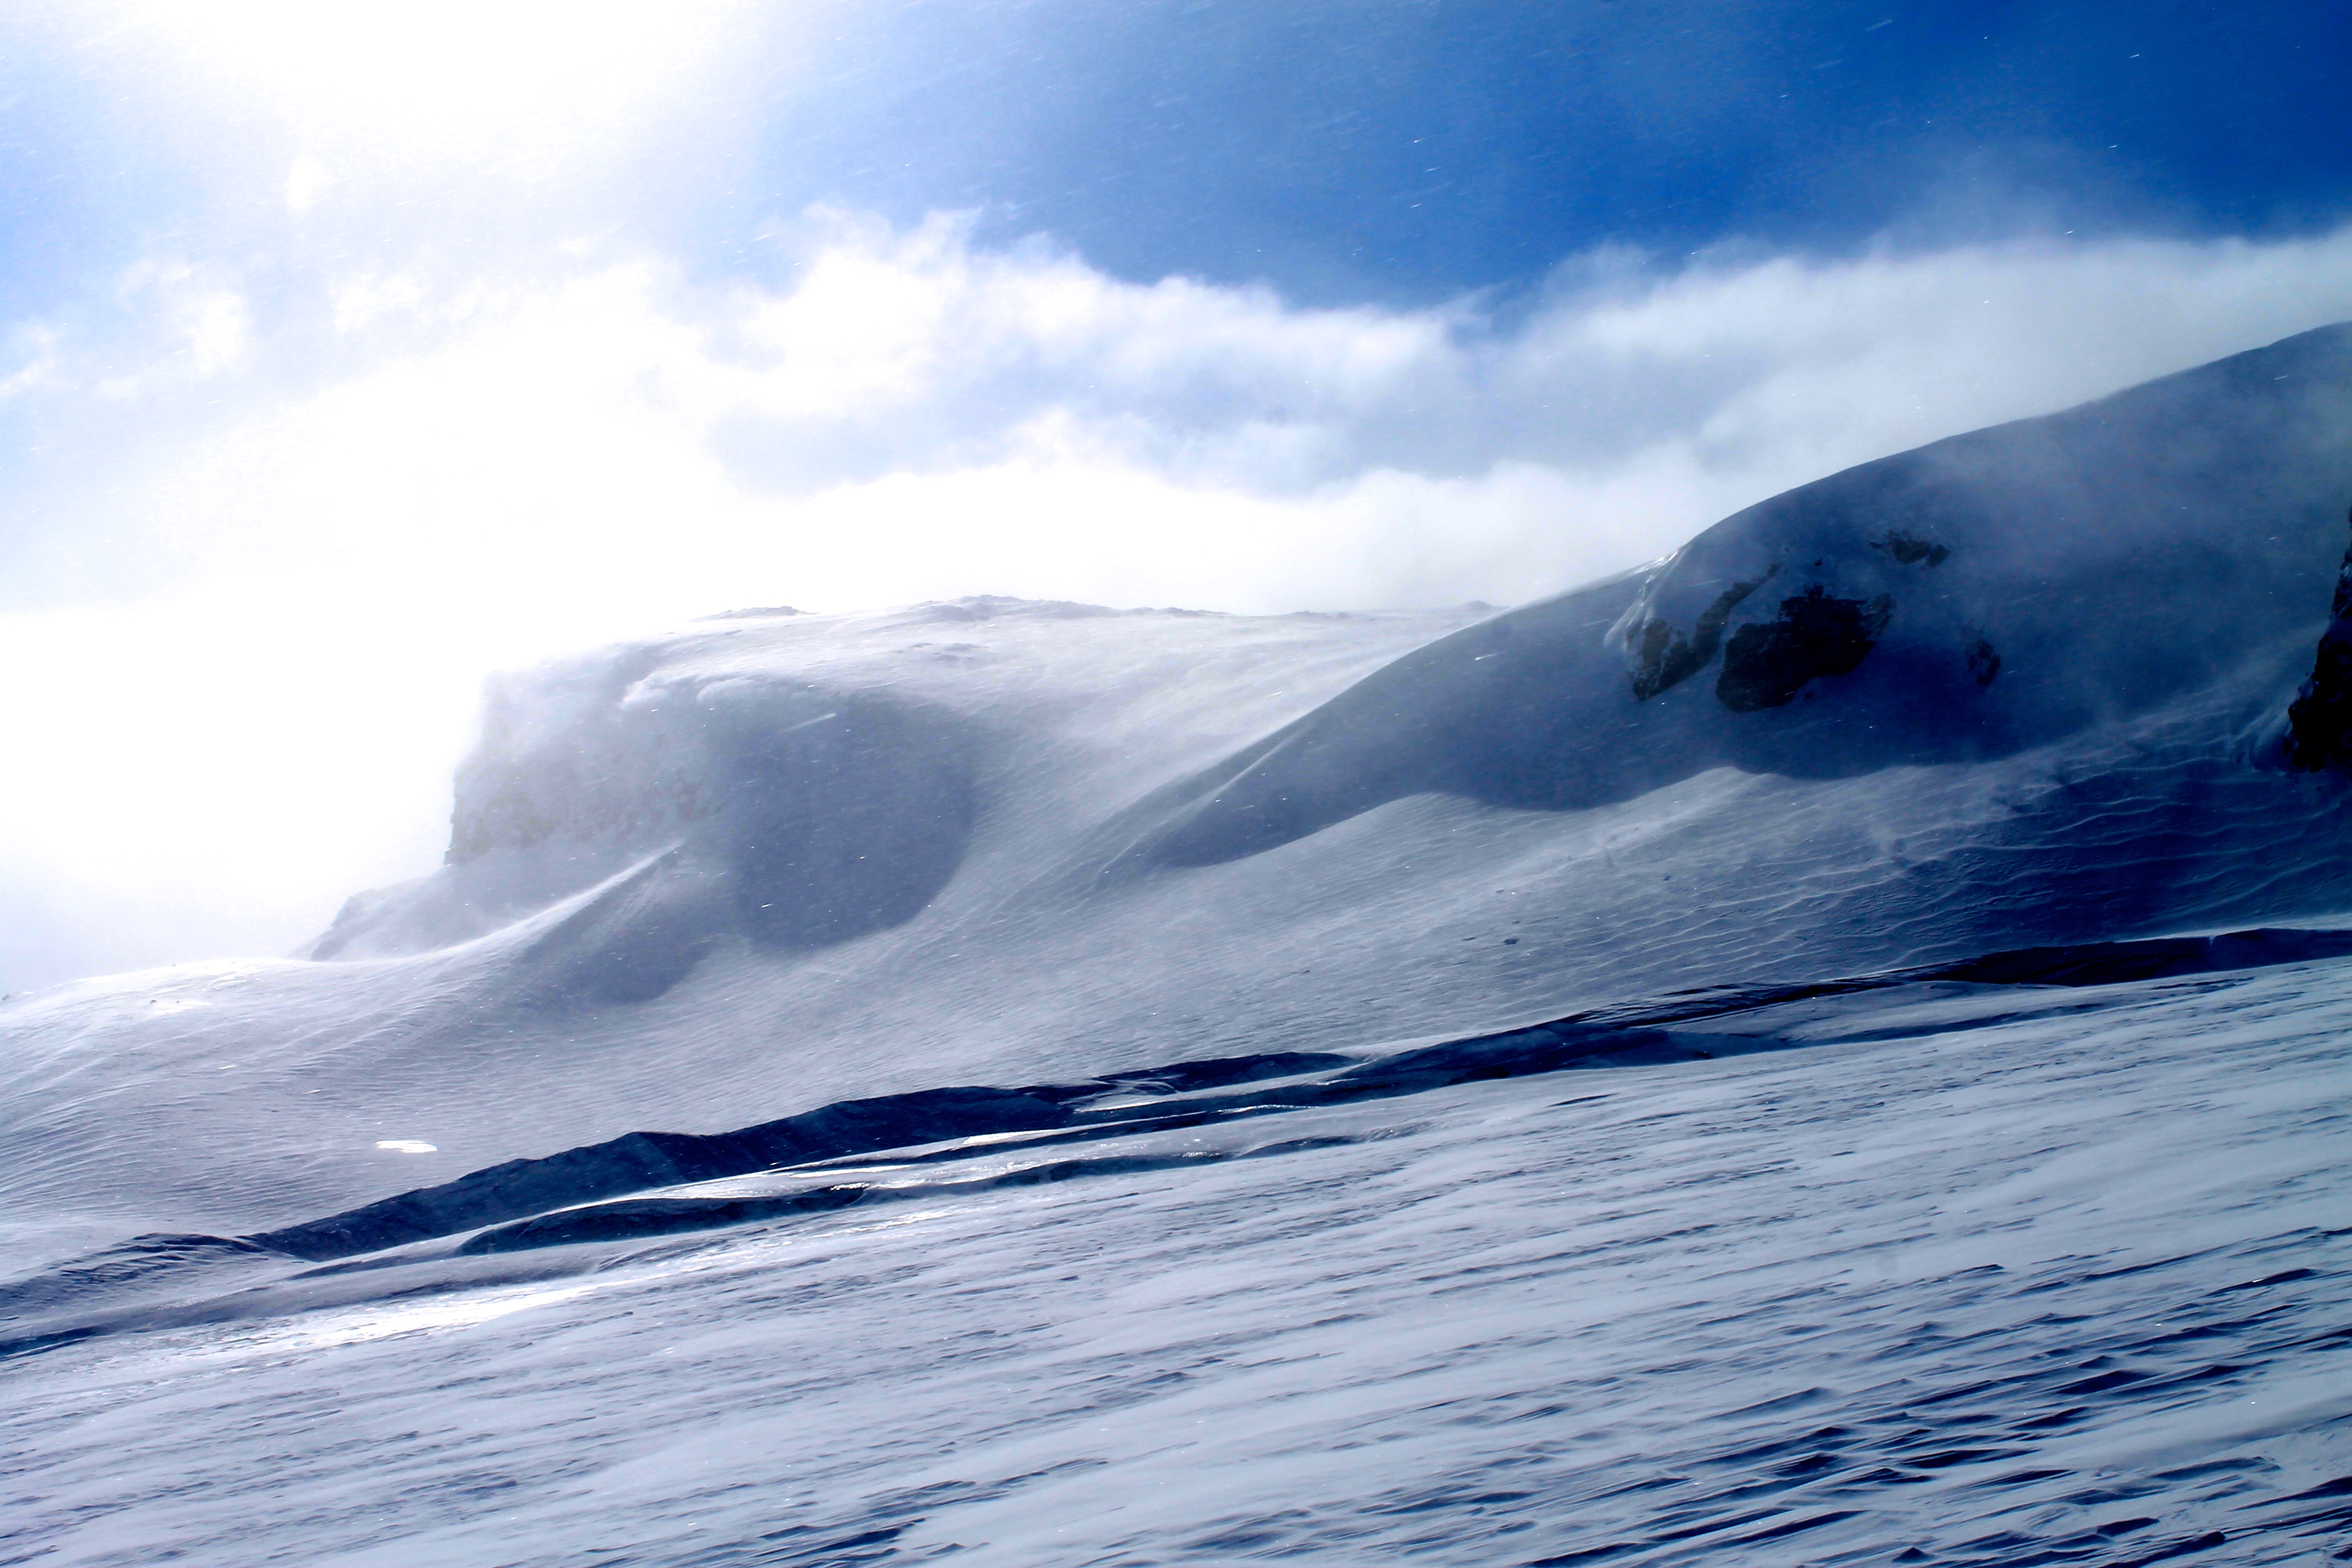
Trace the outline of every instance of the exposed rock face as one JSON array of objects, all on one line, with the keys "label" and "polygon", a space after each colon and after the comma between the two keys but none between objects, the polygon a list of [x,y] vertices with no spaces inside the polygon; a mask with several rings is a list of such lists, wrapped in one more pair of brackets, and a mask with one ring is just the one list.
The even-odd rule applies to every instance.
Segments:
[{"label": "exposed rock face", "polygon": [[1717,689],[1719,701],[1737,713],[1788,704],[1806,683],[1818,677],[1850,674],[1873,649],[1893,615],[1894,600],[1884,593],[1867,600],[1831,596],[1819,584],[1783,601],[1777,619],[1743,626],[1728,643]]},{"label": "exposed rock face", "polygon": [[1634,698],[1644,700],[1666,690],[1703,668],[1717,651],[1725,626],[1734,608],[1779,571],[1777,563],[1757,579],[1736,583],[1720,594],[1698,616],[1689,636],[1683,635],[1664,617],[1654,616],[1645,623],[1636,641],[1631,680]]},{"label": "exposed rock face", "polygon": [[[1798,778],[1849,777],[1881,767],[1981,762],[2126,721],[2248,676],[2306,658],[2324,608],[2310,595],[2345,556],[2344,500],[2352,474],[2352,322],[2164,378],[2070,410],[1953,437],[1802,485],[1727,518],[1664,560],[1496,616],[1406,656],[1305,717],[1141,801],[1102,835],[1100,863],[1128,868],[1220,865],[1287,844],[1401,798],[1434,792],[1517,809],[1580,810],[1613,805],[1718,766]],[[2352,765],[2352,620],[2329,638],[2297,718],[2300,766]]]},{"label": "exposed rock face", "polygon": [[2284,744],[2284,756],[2291,766],[2308,771],[2352,766],[2352,549],[2348,549],[2338,575],[2331,606],[2332,620],[2318,642],[2313,672],[2288,710],[2288,732]]}]

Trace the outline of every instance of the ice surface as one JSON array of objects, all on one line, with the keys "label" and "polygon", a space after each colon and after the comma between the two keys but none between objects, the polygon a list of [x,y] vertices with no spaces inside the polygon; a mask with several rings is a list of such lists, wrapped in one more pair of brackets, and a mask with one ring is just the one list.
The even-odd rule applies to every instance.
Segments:
[{"label": "ice surface", "polygon": [[1664,562],[1520,609],[1245,618],[980,598],[854,616],[753,612],[502,680],[458,784],[447,863],[417,883],[359,895],[304,959],[211,963],[80,983],[0,1004],[0,1373],[10,1390],[0,1563],[881,1563],[947,1553],[1019,1563],[1424,1557],[1442,1562],[2292,1561],[2343,1546],[2349,1512],[2340,1041],[2352,1010],[2352,810],[2337,771],[2288,726],[2327,680],[2352,486],[2352,328],[2332,328],[2085,406],[1865,465],[1739,513]]}]

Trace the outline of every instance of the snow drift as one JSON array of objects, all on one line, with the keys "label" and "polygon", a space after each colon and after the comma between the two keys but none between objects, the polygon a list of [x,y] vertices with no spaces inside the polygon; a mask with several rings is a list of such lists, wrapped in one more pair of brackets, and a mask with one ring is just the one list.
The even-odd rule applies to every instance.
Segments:
[{"label": "snow drift", "polygon": [[[357,895],[303,959],[192,965],[58,988],[0,1006],[0,1337],[38,1360],[136,1336],[594,1272],[651,1237],[860,1223],[1098,1178],[1169,1184],[1243,1160],[1284,1172],[1306,1254],[1351,1149],[1394,1135],[1442,1160],[1497,1158],[1477,1117],[1520,1116],[1538,1142],[1572,1123],[1488,1083],[1600,1068],[1619,1100],[1769,1081],[1809,1108],[1756,1157],[1806,1162],[1834,1087],[1746,1060],[1794,1051],[1907,1087],[1871,1104],[1892,1141],[1972,1051],[2030,1053],[2093,1029],[2127,1056],[2179,1024],[2250,1064],[2318,1061],[2304,1035],[2231,1032],[2226,999],[2257,969],[2333,997],[2352,899],[2346,568],[2352,494],[2352,326],[2326,329],[2047,417],[1975,433],[1832,476],[1728,518],[1665,561],[1518,609],[1246,617],[981,598],[852,616],[750,611],[499,681],[457,786],[446,862],[415,883]],[[1677,1519],[1626,1504],[1620,1556],[1670,1561]],[[2244,1194],[2217,1175],[2191,1218],[2218,1236]],[[1271,1525],[1187,1547],[1212,1554],[1308,1539]],[[1471,1561],[1479,1501],[1432,1501]],[[2141,1528],[2083,1515],[2086,1561]],[[1885,1400],[1837,1394],[1841,1422],[1894,1421]],[[2060,1226],[2026,1275],[2099,1238]],[[1678,1155],[1659,1152],[1648,1202],[1674,1207]],[[1523,1194],[1507,1227],[1531,1247],[1548,1221]],[[1950,1455],[2038,1453],[2021,1428]],[[2181,1058],[2168,1070],[2191,1100],[2220,1068]],[[1938,1312],[1991,1298],[1937,1274]],[[2081,1268],[2020,1289],[2107,1289]],[[1412,1293],[1396,1282],[1370,1316],[1394,1327]],[[1705,1289],[1677,1283],[1669,1314],[1703,1311]],[[1391,1262],[1441,1245],[1405,1227]],[[1726,1442],[1756,1416],[1709,1415]],[[1907,1476],[1992,1459],[1917,1459]],[[2315,1143],[2283,1175],[2310,1182]]]},{"label": "snow drift", "polygon": [[[2304,921],[2352,908],[2344,794],[2290,761],[2288,715],[2328,625],[2352,499],[2352,328],[2331,328],[2042,418],[1969,435],[1835,475],[1729,518],[1663,563],[1513,611],[1241,618],[986,599],[846,617],[755,612],[500,681],[458,784],[447,864],[418,883],[355,897],[303,963],[195,966],[58,990],[9,1005],[0,1161],[18,1226],[95,1239],[127,1222],[244,1233],[362,1202],[396,1184],[657,1127],[710,1131],[869,1094],[1118,1071],[1193,1056],[1364,1048],[1383,1040],[1472,1033],[1675,987],[1852,974],[2024,946]],[[136,1150],[149,1173],[134,1196],[97,1177]],[[387,1159],[374,1145],[401,1137],[436,1145],[431,1157]]]}]

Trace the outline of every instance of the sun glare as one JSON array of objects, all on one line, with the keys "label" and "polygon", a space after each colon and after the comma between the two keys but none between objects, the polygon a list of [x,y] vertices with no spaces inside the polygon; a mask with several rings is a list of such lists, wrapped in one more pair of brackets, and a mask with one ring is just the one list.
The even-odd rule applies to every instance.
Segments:
[{"label": "sun glare", "polygon": [[276,100],[305,138],[346,153],[357,148],[412,156],[458,153],[538,161],[638,118],[712,55],[729,20],[747,10],[743,0],[668,0],[658,5],[593,0],[410,0],[399,5],[313,0],[139,0],[136,21],[227,90],[263,93]]}]

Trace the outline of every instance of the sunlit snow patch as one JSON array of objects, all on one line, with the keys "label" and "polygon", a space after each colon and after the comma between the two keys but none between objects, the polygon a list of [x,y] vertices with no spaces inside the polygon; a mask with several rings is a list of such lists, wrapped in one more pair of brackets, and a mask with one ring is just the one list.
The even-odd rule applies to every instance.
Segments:
[{"label": "sunlit snow patch", "polygon": [[532,1308],[551,1306],[583,1296],[595,1288],[590,1284],[551,1289],[534,1288],[470,1292],[421,1302],[378,1304],[319,1319],[299,1319],[234,1342],[234,1348],[247,1352],[281,1348],[318,1350],[364,1343],[404,1334],[471,1327]]}]

